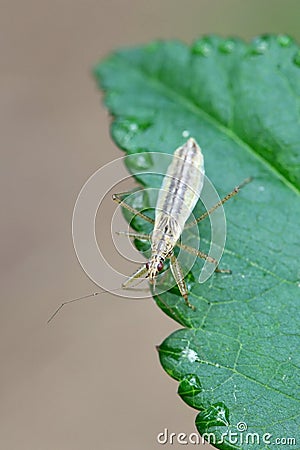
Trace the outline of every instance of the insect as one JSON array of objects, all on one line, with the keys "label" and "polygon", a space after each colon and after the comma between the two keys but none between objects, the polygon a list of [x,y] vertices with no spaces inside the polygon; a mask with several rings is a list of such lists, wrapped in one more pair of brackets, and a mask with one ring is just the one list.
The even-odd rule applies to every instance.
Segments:
[{"label": "insect", "polygon": [[[123,285],[124,289],[141,277],[146,277],[153,286],[155,286],[156,278],[163,269],[165,260],[169,258],[171,271],[186,305],[192,309],[196,309],[189,301],[187,288],[182,269],[174,253],[174,249],[176,246],[198,257],[215,264],[215,272],[221,272],[230,273],[230,270],[223,270],[218,268],[216,260],[199,250],[181,243],[179,239],[189,217],[200,197],[204,181],[204,158],[200,147],[192,137],[186,143],[175,150],[173,158],[164,177],[155,208],[155,216],[154,220],[127,204],[123,199],[124,194],[114,194],[113,199],[136,215],[153,224],[153,231],[151,235],[129,232],[120,233],[134,238],[145,239],[151,241],[151,255],[149,260],[130,276]],[[237,193],[243,185],[251,180],[247,179],[227,195],[208,211],[187,224],[187,228],[193,226],[205,218]]]},{"label": "insect", "polygon": [[[186,143],[175,150],[172,160],[165,175],[159,192],[155,209],[155,220],[125,202],[127,193],[113,195],[113,200],[131,212],[153,225],[153,230],[150,235],[133,232],[123,232],[117,233],[144,240],[151,241],[151,255],[148,261],[141,266],[123,283],[122,287],[127,288],[135,281],[141,278],[147,278],[152,286],[155,287],[156,279],[159,273],[163,271],[165,260],[170,259],[170,268],[180,292],[187,306],[193,310],[196,308],[189,302],[188,291],[181,266],[174,253],[174,248],[178,247],[195,256],[203,259],[215,265],[215,272],[221,272],[230,273],[230,270],[219,269],[217,261],[200,250],[182,243],[180,239],[183,229],[194,226],[207,217],[228,200],[239,192],[242,187],[252,179],[247,179],[212,207],[199,217],[187,223],[192,212],[200,197],[204,182],[204,159],[201,149],[194,138],[189,138]],[[64,305],[86,298],[97,295],[103,292],[96,292],[89,295],[63,302],[52,315],[48,321],[48,324]]]}]

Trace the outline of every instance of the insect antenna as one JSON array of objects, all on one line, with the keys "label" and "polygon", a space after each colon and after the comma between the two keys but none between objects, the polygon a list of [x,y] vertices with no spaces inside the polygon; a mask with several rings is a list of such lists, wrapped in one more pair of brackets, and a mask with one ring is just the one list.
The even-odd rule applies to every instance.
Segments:
[{"label": "insect antenna", "polygon": [[[113,289],[108,291],[104,290],[103,291],[99,291],[83,296],[62,302],[49,318],[46,323],[49,324],[64,306],[68,304],[82,300],[93,297],[95,297],[101,294],[107,293],[111,293],[124,290],[125,289],[127,290],[134,289],[145,280],[144,279],[140,280],[132,286],[130,287],[125,287],[123,286],[120,288]],[[146,278],[149,276],[147,275],[144,277]]]},{"label": "insect antenna", "polygon": [[75,302],[92,297],[94,297],[101,294],[113,292],[123,290],[123,288],[118,288],[113,290],[107,291],[105,290],[96,292],[83,296],[66,301],[61,303],[58,307],[49,318],[47,321],[47,324],[49,324],[64,306],[71,303]]}]

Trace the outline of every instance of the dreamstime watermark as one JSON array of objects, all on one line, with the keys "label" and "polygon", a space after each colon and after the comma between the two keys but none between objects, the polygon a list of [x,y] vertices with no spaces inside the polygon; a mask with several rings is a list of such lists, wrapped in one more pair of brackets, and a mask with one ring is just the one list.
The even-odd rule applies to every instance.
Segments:
[{"label": "dreamstime watermark", "polygon": [[[154,187],[136,189],[126,197],[126,203],[133,205],[136,210],[143,211],[145,205],[138,207],[146,197],[148,208],[155,208],[162,181],[167,169],[175,156],[159,152],[152,153],[148,152],[124,156],[107,164],[95,172],[83,186],[77,198],[73,213],[72,227],[73,241],[76,254],[83,269],[90,278],[100,287],[107,291],[114,291],[126,281],[129,274],[120,273],[104,256],[101,239],[97,240],[96,231],[96,217],[99,212],[103,218],[107,213],[102,208],[105,197],[118,192],[118,184],[134,175],[137,180],[141,179]],[[224,210],[221,205],[209,216],[210,224],[210,246],[208,255],[219,263],[226,242],[226,222]],[[111,238],[114,243],[116,253],[140,265],[144,263],[137,252],[134,258],[126,254],[120,240],[130,241],[127,236],[120,236],[116,237],[115,232],[120,231],[117,224],[120,217],[122,205],[118,204],[111,221]],[[204,183],[200,198],[207,211],[218,203],[220,199],[214,187],[208,178],[202,174],[204,178]],[[200,246],[200,238],[197,223],[192,227],[183,231],[181,235],[181,242],[198,250]],[[167,291],[176,284],[169,268],[161,273],[158,277],[155,289],[156,294]],[[197,257],[196,255],[180,250],[177,258],[183,269],[184,277],[191,270]],[[137,298],[149,297],[149,292],[145,293],[145,289],[120,290],[114,294],[124,297]],[[208,261],[205,261],[201,270],[198,281],[203,284],[214,272],[215,265]],[[130,167],[131,175],[121,175],[124,171],[124,166]],[[192,186],[187,186],[191,193],[195,190]],[[191,215],[189,221],[193,221],[194,215],[189,211]]]},{"label": "dreamstime watermark", "polygon": [[244,422],[240,422],[236,425],[235,430],[230,430],[219,435],[212,433],[204,433],[201,435],[195,432],[191,433],[178,432],[180,433],[171,432],[166,428],[156,436],[157,443],[163,445],[168,444],[172,445],[176,444],[185,445],[206,445],[204,444],[218,445],[224,443],[234,445],[268,445],[295,446],[297,442],[295,437],[276,437],[271,433],[266,432],[260,435],[259,433],[248,431],[248,425]]}]

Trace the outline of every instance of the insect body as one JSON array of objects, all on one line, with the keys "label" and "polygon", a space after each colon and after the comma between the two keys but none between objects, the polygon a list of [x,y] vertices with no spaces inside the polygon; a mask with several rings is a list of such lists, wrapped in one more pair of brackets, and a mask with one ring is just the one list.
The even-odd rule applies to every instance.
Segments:
[{"label": "insect body", "polygon": [[[194,139],[190,138],[186,143],[175,151],[173,159],[162,182],[155,210],[155,220],[140,212],[126,203],[118,194],[113,195],[113,199],[136,215],[153,224],[154,228],[151,236],[133,232],[120,234],[126,234],[131,237],[151,240],[151,256],[148,262],[144,264],[124,282],[123,287],[128,287],[132,282],[141,277],[147,277],[153,286],[158,273],[162,271],[165,259],[170,258],[170,267],[181,294],[189,308],[195,309],[188,299],[188,292],[181,267],[173,251],[175,245],[196,256],[215,264],[215,272],[231,273],[230,270],[223,270],[218,268],[217,261],[199,250],[180,243],[179,238],[191,213],[200,197],[204,181],[204,160],[200,147]],[[216,209],[239,192],[240,189],[252,179],[248,178],[209,210],[185,226],[190,227],[204,219]]]},{"label": "insect body", "polygon": [[199,199],[204,180],[204,165],[203,156],[200,148],[194,139],[190,138],[186,144],[176,150],[172,161],[164,178],[158,197],[155,212],[155,219],[151,242],[152,255],[147,265],[149,281],[153,283],[158,272],[162,270],[164,260],[171,255],[174,248],[182,232],[186,222]]},{"label": "insect body", "polygon": [[[132,232],[118,233],[144,240],[151,240],[151,258],[123,283],[123,287],[127,287],[136,280],[142,277],[148,278],[150,283],[154,286],[157,275],[163,270],[165,259],[170,258],[170,268],[182,296],[188,307],[195,309],[188,299],[188,293],[182,270],[173,250],[178,247],[193,255],[215,264],[215,272],[221,272],[230,273],[230,270],[222,270],[217,267],[217,261],[198,249],[191,247],[180,242],[180,237],[183,229],[196,225],[232,197],[238,193],[241,188],[252,179],[248,178],[202,215],[186,224],[188,219],[200,197],[204,181],[204,160],[200,147],[194,139],[190,138],[184,145],[175,150],[173,158],[164,177],[155,208],[155,220],[154,220],[125,202],[124,194],[114,194],[113,199],[134,214],[153,224],[153,233],[149,235]],[[93,294],[63,302],[52,315],[48,321],[49,323],[61,309],[66,304],[97,295],[102,292],[95,292]]]},{"label": "insect body", "polygon": [[[157,274],[163,270],[165,259],[170,258],[170,267],[181,294],[188,306],[194,309],[188,299],[188,292],[181,267],[173,251],[176,245],[192,254],[209,261],[217,266],[217,261],[197,249],[181,244],[179,240],[185,225],[196,204],[200,197],[204,181],[204,160],[200,147],[194,139],[190,138],[185,144],[177,149],[164,177],[155,208],[155,221],[127,204],[117,194],[112,197],[123,206],[154,225],[152,236],[135,233],[123,233],[132,237],[151,240],[151,256],[148,262],[143,265],[122,285],[127,288],[134,280],[144,276],[148,278],[150,283],[154,286]],[[188,225],[195,225],[203,216]]]}]

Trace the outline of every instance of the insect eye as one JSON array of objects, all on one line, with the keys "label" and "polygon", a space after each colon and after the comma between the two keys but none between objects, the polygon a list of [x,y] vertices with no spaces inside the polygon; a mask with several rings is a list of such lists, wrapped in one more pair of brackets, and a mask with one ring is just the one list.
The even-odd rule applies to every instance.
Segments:
[{"label": "insect eye", "polygon": [[163,267],[163,262],[159,262],[157,266],[157,269],[159,272],[162,271]]}]

